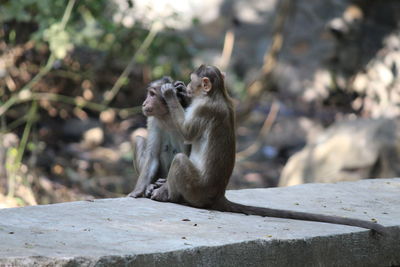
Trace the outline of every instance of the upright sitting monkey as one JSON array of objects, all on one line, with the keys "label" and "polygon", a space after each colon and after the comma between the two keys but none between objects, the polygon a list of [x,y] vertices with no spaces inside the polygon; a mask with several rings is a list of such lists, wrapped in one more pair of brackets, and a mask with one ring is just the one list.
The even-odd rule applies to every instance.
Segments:
[{"label": "upright sitting monkey", "polygon": [[201,65],[196,71],[191,74],[191,80],[187,87],[187,92],[192,98],[192,102],[185,112],[179,103],[172,84],[165,84],[160,88],[167,103],[171,116],[172,121],[178,131],[182,135],[186,142],[192,145],[190,157],[182,153],[178,153],[174,158],[168,173],[167,179],[159,181],[160,187],[155,189],[151,192],[151,198],[159,201],[184,202],[194,207],[255,215],[324,222],[362,227],[375,230],[381,233],[385,232],[385,228],[379,224],[363,220],[309,213],[249,206],[232,202],[226,199],[225,191],[235,164],[235,120],[233,106],[224,84],[224,78],[217,67]]},{"label": "upright sitting monkey", "polygon": [[[136,197],[141,197],[145,196],[147,187],[157,179],[166,177],[172,161],[176,153],[189,153],[189,145],[184,145],[184,139],[176,129],[172,123],[169,111],[165,101],[161,94],[161,86],[165,84],[170,84],[174,81],[169,77],[164,78],[151,82],[147,88],[147,96],[142,106],[143,114],[147,117],[148,139],[138,136],[135,138],[134,167],[139,177],[134,190],[127,196]],[[178,105],[183,108],[186,108],[190,102],[190,98],[186,95],[186,88],[182,82],[175,82],[172,90],[178,101]]]}]

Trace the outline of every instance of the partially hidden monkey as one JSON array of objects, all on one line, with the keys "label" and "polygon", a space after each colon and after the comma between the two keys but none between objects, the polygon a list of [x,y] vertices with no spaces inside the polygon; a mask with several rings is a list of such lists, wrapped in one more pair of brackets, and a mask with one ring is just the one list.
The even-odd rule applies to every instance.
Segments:
[{"label": "partially hidden monkey", "polygon": [[[167,177],[168,171],[175,154],[184,152],[188,155],[190,149],[190,145],[184,145],[184,139],[176,129],[172,123],[169,111],[166,103],[161,94],[161,85],[174,82],[169,76],[164,78],[151,82],[147,88],[147,96],[142,106],[143,113],[147,118],[148,137],[146,138],[139,136],[135,136],[134,158],[133,162],[135,170],[139,176],[134,190],[127,196],[134,197],[144,197],[146,194],[146,190],[158,178],[163,178]],[[182,108],[186,108],[190,102],[190,98],[186,95],[186,89],[183,83],[178,81],[174,83],[173,93],[178,98],[178,103]]]},{"label": "partially hidden monkey", "polygon": [[219,69],[213,66],[202,65],[191,74],[191,80],[187,87],[187,93],[192,96],[192,102],[185,112],[180,105],[171,84],[166,84],[162,86],[161,90],[166,101],[174,124],[186,141],[192,145],[190,157],[180,153],[175,156],[172,163],[166,180],[161,181],[160,186],[151,192],[151,199],[159,201],[166,201],[189,204],[190,206],[220,211],[240,213],[244,214],[322,222],[355,226],[374,230],[382,234],[387,231],[382,225],[364,220],[302,212],[249,206],[232,202],[225,198],[225,191],[235,163],[235,120],[233,106],[224,84],[224,78]]}]

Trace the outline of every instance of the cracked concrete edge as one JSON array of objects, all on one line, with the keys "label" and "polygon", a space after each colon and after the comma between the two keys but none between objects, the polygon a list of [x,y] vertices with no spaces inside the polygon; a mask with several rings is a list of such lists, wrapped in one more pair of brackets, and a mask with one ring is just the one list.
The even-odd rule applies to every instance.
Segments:
[{"label": "cracked concrete edge", "polygon": [[400,266],[400,226],[388,227],[389,236],[383,236],[374,234],[369,230],[328,236],[320,236],[302,239],[282,240],[269,240],[261,239],[241,242],[219,246],[205,246],[181,250],[159,253],[132,255],[112,255],[97,257],[74,257],[54,258],[39,256],[0,259],[0,266],[111,266],[141,266],[145,267],[166,266],[273,266],[360,266],[364,267],[371,266]]}]

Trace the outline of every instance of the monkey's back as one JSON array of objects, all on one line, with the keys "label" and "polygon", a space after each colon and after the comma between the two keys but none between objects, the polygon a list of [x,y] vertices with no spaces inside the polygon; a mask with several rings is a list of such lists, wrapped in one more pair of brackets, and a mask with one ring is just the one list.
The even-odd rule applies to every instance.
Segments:
[{"label": "monkey's back", "polygon": [[208,127],[205,130],[203,138],[207,139],[206,145],[204,148],[205,157],[204,166],[204,175],[207,179],[207,183],[218,191],[217,195],[225,194],[225,189],[228,183],[234,167],[235,161],[236,144],[234,130],[234,113],[232,107],[221,100],[217,102],[209,103],[211,107],[209,107],[212,112],[212,120],[208,123]]}]

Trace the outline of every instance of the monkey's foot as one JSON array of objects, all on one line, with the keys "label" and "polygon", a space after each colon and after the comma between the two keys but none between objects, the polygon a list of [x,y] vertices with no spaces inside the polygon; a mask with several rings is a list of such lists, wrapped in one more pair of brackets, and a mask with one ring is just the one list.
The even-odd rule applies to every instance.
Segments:
[{"label": "monkey's foot", "polygon": [[140,197],[144,197],[145,195],[146,187],[142,187],[144,188],[137,188],[130,193],[129,192],[128,197],[138,198]]},{"label": "monkey's foot", "polygon": [[145,196],[146,198],[150,198],[153,193],[154,190],[158,188],[155,184],[151,184],[147,186],[145,192]]},{"label": "monkey's foot", "polygon": [[154,190],[151,195],[151,199],[154,200],[163,202],[167,202],[169,200],[168,195],[168,190],[166,186],[163,186],[159,188]]},{"label": "monkey's foot", "polygon": [[145,197],[150,198],[152,195],[154,190],[161,187],[162,186],[166,183],[166,178],[160,178],[153,184],[151,184],[146,187],[144,194]]}]

